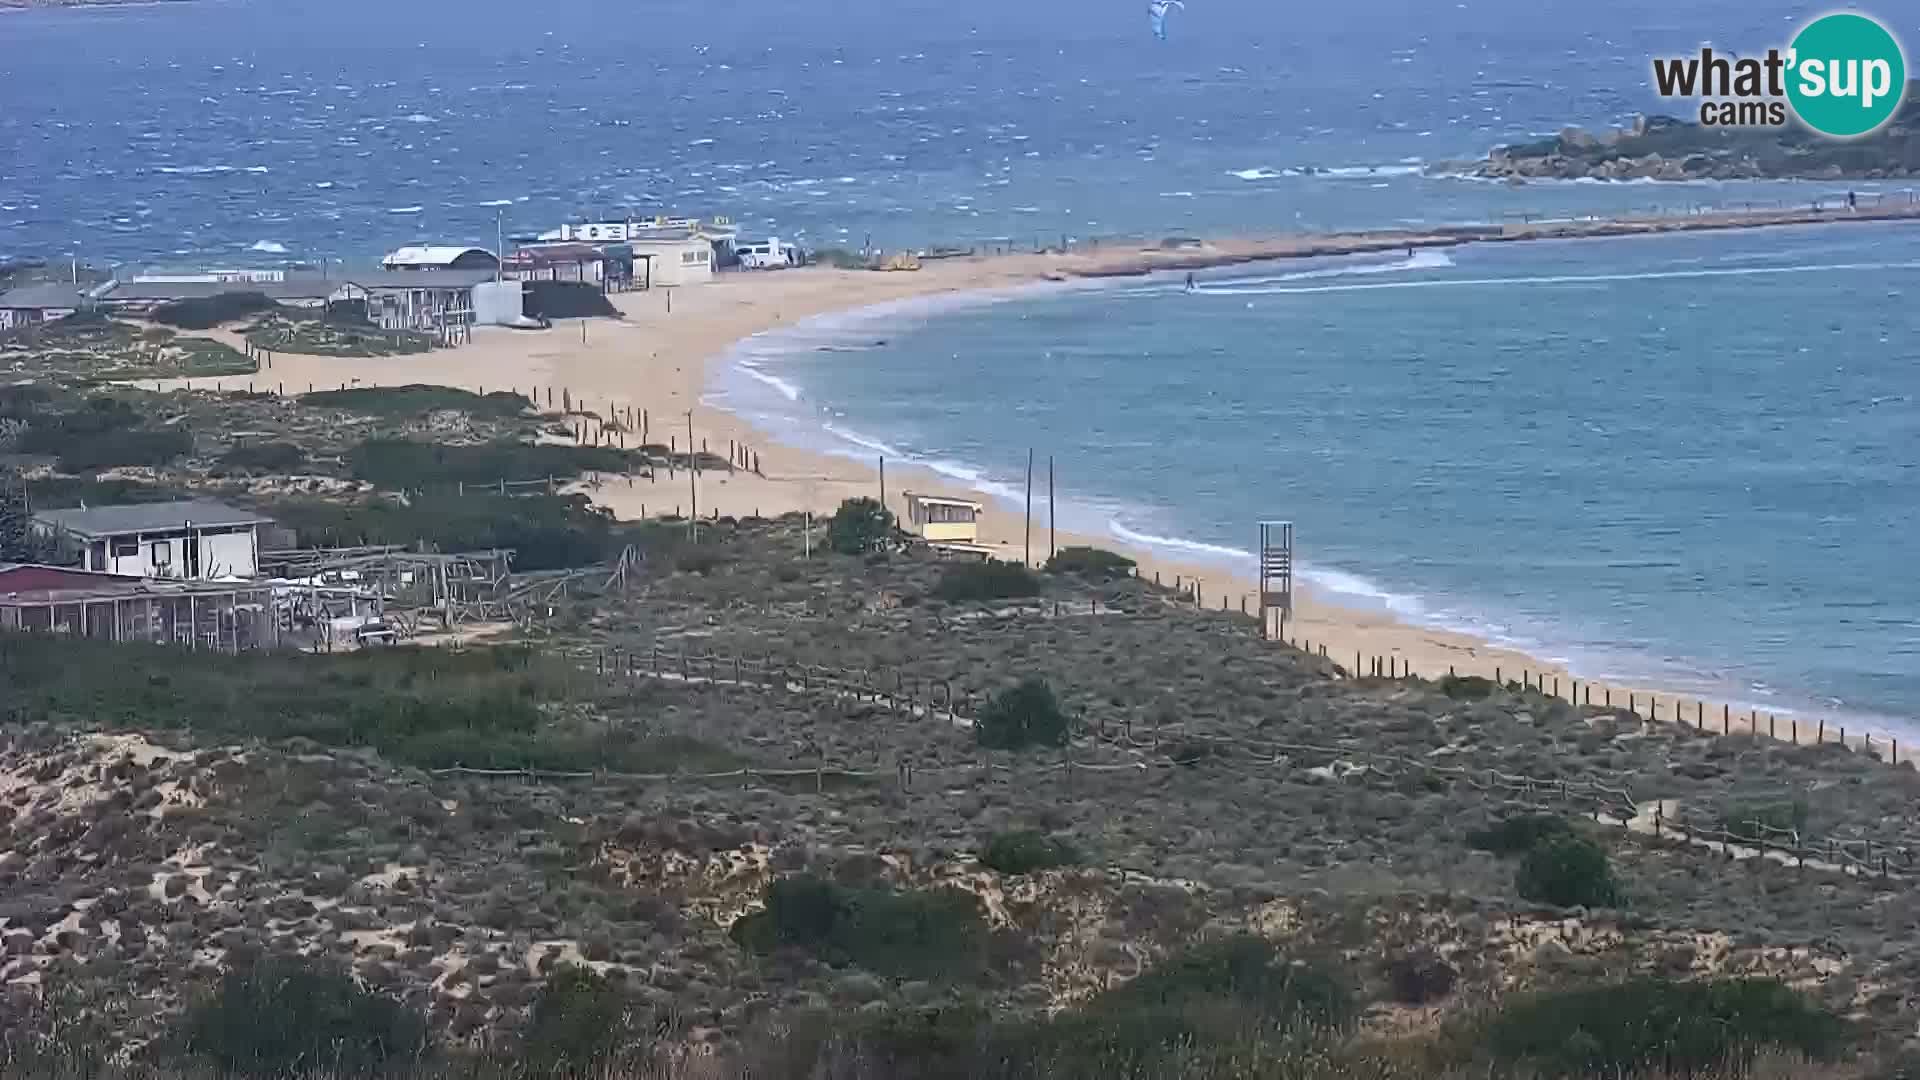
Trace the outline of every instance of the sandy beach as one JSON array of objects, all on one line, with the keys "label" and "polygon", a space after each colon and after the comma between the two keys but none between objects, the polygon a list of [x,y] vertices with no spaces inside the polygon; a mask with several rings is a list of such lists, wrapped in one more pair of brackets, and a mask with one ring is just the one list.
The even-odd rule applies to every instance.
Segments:
[{"label": "sandy beach", "polygon": [[[589,489],[595,500],[623,518],[688,512],[697,500],[699,515],[773,515],[789,511],[829,513],[849,496],[881,494],[877,464],[776,445],[771,435],[701,401],[715,365],[741,340],[812,317],[894,302],[1001,289],[1063,287],[1073,280],[1316,254],[1348,254],[1458,244],[1458,234],[1398,233],[1237,240],[1194,248],[984,256],[930,261],[916,272],[847,271],[813,267],[779,272],[730,274],[695,288],[615,295],[624,319],[561,323],[542,333],[483,328],[467,346],[410,357],[347,360],[277,353],[252,384],[289,393],[351,385],[439,384],[483,391],[510,389],[572,402],[591,440],[599,437],[598,418],[629,410],[646,416],[650,442],[699,446],[724,457],[734,445],[757,451],[764,476],[745,471],[659,474],[653,481],[610,478]],[[1407,625],[1386,614],[1338,607],[1309,589],[1300,590],[1285,636],[1364,671],[1377,663],[1421,675],[1467,674],[1536,681],[1549,690],[1615,704],[1716,729],[1771,726],[1767,712],[1732,715],[1726,705],[1644,687],[1592,683],[1553,663],[1460,634]],[[1198,602],[1210,608],[1257,608],[1253,566],[1225,572],[1219,565],[1189,564],[1103,536],[1058,533],[1056,546],[1084,544],[1124,551],[1165,584],[1197,585]],[[986,504],[980,539],[1014,561],[1027,554],[1023,511],[932,472],[888,462],[885,493],[890,509],[903,514],[905,490],[977,499]],[[1828,221],[1835,216],[1803,213],[1653,219],[1646,221],[1562,222],[1506,227],[1501,239],[1578,237]],[[1049,533],[1041,487],[1037,493],[1031,552],[1035,564],[1048,557]],[[1798,717],[1800,741],[1813,742],[1818,717]],[[1311,559],[1311,522],[1301,522],[1303,557]],[[1773,730],[1785,739],[1795,723],[1782,712]],[[1857,221],[1915,217],[1908,212],[1859,215]],[[1845,733],[1857,746],[1863,732]],[[1251,546],[1254,520],[1245,524]],[[1070,499],[1070,477],[1060,489]]]}]

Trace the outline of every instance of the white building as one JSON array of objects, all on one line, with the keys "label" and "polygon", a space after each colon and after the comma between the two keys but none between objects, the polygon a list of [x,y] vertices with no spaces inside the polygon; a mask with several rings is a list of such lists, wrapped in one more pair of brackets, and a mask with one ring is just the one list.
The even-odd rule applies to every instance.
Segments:
[{"label": "white building", "polygon": [[650,283],[652,287],[679,287],[710,282],[713,278],[716,253],[712,240],[702,233],[693,230],[668,228],[630,231],[629,238],[623,242],[633,249],[636,260],[646,260],[650,265]]},{"label": "white building", "polygon": [[201,580],[254,577],[258,571],[259,529],[271,520],[209,499],[42,511],[34,515],[35,525],[46,533],[66,538],[82,548],[84,570],[132,577]]}]

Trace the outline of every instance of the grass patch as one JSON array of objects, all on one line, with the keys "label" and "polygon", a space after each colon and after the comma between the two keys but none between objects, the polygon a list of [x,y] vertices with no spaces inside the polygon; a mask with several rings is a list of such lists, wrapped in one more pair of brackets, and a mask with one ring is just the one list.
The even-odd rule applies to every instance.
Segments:
[{"label": "grass patch", "polygon": [[1043,680],[1030,678],[995,695],[983,709],[976,721],[976,738],[979,745],[991,749],[1018,750],[1033,746],[1065,746],[1069,737],[1069,724],[1050,686]]},{"label": "grass patch", "polygon": [[24,455],[53,458],[61,472],[88,473],[121,466],[161,466],[193,451],[193,434],[183,426],[145,427],[146,417],[125,400],[109,396],[95,396],[76,401],[44,395],[19,394],[0,402],[0,417],[23,421],[26,429],[15,438],[14,450]]},{"label": "grass patch", "polygon": [[449,387],[413,384],[397,387],[362,387],[311,392],[299,396],[302,405],[340,409],[364,415],[403,418],[417,418],[439,411],[459,411],[478,417],[509,419],[520,417],[534,406],[524,395],[507,391],[495,391],[484,395]]},{"label": "grass patch", "polygon": [[568,964],[551,975],[536,996],[522,1039],[527,1062],[538,1075],[576,1076],[587,1073],[615,1054],[628,1035],[630,1008],[622,990],[613,981],[586,968]]},{"label": "grass patch", "polygon": [[560,483],[591,471],[621,473],[640,462],[632,452],[613,448],[497,441],[477,445],[455,446],[408,439],[373,439],[356,445],[345,457],[353,477],[391,490],[412,491],[444,490],[462,484],[482,486],[504,480],[512,483],[551,478]]},{"label": "grass patch", "polygon": [[516,497],[452,494],[415,496],[405,500],[381,496],[352,502],[317,499],[277,501],[262,505],[262,512],[296,533],[302,546],[420,545],[444,552],[512,549],[514,570],[525,571],[560,569],[597,564],[616,558],[624,545],[635,541],[642,530],[621,525],[582,495]]},{"label": "grass patch", "polygon": [[731,759],[697,742],[617,738],[576,718],[551,719],[549,705],[592,700],[605,689],[593,677],[578,672],[564,659],[517,648],[438,649],[398,648],[329,655],[275,653],[211,654],[143,644],[121,644],[33,635],[0,635],[0,722],[192,730],[216,738],[306,738],[335,747],[372,747],[392,761],[422,767],[524,768],[581,771],[604,768],[630,772],[670,772],[681,767],[703,771]]},{"label": "grass patch", "polygon": [[788,948],[804,950],[835,966],[857,966],[879,974],[914,979],[955,979],[977,973],[984,965],[988,931],[978,898],[961,890],[945,889],[899,893],[887,889],[845,887],[819,878],[804,876],[776,880],[767,888],[764,910],[737,919],[729,932],[733,939],[750,952],[765,956]]},{"label": "grass patch", "polygon": [[235,1073],[258,1076],[280,1076],[321,1061],[344,1074],[363,1074],[379,1069],[390,1061],[405,1061],[425,1050],[426,1032],[423,1019],[393,999],[362,989],[351,975],[302,960],[264,956],[248,967],[226,973],[215,992],[195,1006],[183,1020],[185,1049]]},{"label": "grass patch", "polygon": [[278,310],[279,304],[261,292],[237,290],[213,295],[167,302],[156,307],[149,316],[156,323],[188,330],[205,330],[263,312]]},{"label": "grass patch", "polygon": [[1048,573],[1076,576],[1090,581],[1101,582],[1124,579],[1131,576],[1136,565],[1135,561],[1113,552],[1088,546],[1070,546],[1060,550],[1048,559],[1045,568]]},{"label": "grass patch", "polygon": [[1017,830],[998,834],[991,838],[979,858],[982,864],[1004,875],[1016,876],[1077,864],[1081,861],[1080,853],[1070,841],[1035,830]]},{"label": "grass patch", "polygon": [[980,563],[958,563],[947,566],[933,589],[936,598],[949,603],[980,603],[1037,596],[1041,591],[1040,579],[1024,566],[1014,563],[989,561]]},{"label": "grass patch", "polygon": [[309,461],[306,452],[299,446],[286,442],[267,441],[239,444],[232,447],[221,457],[221,466],[226,470],[268,474],[290,473],[303,469]]},{"label": "grass patch", "polygon": [[1536,1069],[1543,1076],[1622,1076],[1666,1070],[1678,1076],[1748,1062],[1763,1048],[1792,1050],[1817,1060],[1831,1060],[1842,1051],[1848,1034],[1844,1022],[1780,982],[1758,979],[1727,979],[1685,983],[1645,977],[1625,983],[1535,994],[1507,1004],[1486,1024],[1479,1041],[1495,1059]]},{"label": "grass patch", "polygon": [[1557,815],[1540,813],[1525,813],[1501,819],[1487,827],[1470,831],[1466,839],[1471,848],[1503,856],[1523,855],[1542,840],[1574,834],[1572,823]]},{"label": "grass patch", "polygon": [[1726,808],[1722,817],[1722,826],[1725,831],[1739,839],[1751,842],[1778,841],[1782,839],[1781,834],[1788,832],[1804,837],[1807,832],[1810,807],[1804,799],[1795,798],[1788,800],[1734,803]]},{"label": "grass patch", "polygon": [[375,326],[344,321],[312,319],[298,321],[273,317],[254,327],[247,335],[248,342],[256,347],[297,354],[339,357],[378,357],[412,355],[431,351],[438,343],[432,334],[407,330],[385,330]]}]

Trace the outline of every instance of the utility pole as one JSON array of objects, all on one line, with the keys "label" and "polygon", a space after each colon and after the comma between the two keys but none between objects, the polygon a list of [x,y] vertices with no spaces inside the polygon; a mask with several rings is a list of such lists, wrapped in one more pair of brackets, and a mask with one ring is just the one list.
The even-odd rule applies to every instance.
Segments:
[{"label": "utility pole", "polygon": [[1025,562],[1028,567],[1032,567],[1031,550],[1032,510],[1032,488],[1034,457],[1034,451],[1030,446],[1027,466],[1025,508]]},{"label": "utility pole", "polygon": [[1048,466],[1048,489],[1047,493],[1049,510],[1049,562],[1053,559],[1056,553],[1056,523],[1057,515],[1055,510],[1054,457],[1050,454]]},{"label": "utility pole", "polygon": [[503,279],[504,239],[504,209],[496,209],[497,241],[496,254],[496,269],[495,284],[500,283]]},{"label": "utility pole", "polygon": [[878,461],[879,485],[879,499],[882,509],[886,508],[887,499],[886,494],[885,462],[884,455],[880,455]]}]

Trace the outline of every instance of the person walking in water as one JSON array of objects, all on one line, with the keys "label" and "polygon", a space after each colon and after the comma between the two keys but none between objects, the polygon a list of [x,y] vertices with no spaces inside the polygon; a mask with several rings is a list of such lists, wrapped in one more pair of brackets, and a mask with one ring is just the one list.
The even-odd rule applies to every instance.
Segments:
[{"label": "person walking in water", "polygon": [[1185,279],[1185,292],[1192,293],[1197,291],[1194,273],[1188,272]]}]

